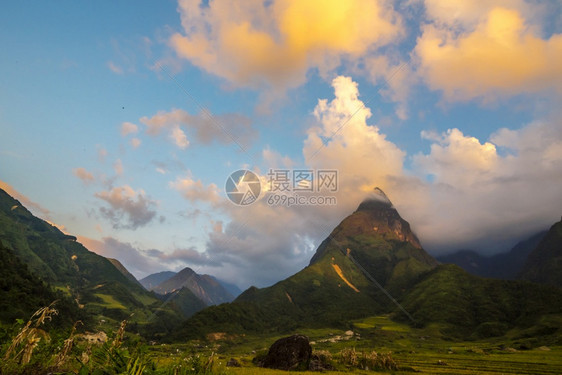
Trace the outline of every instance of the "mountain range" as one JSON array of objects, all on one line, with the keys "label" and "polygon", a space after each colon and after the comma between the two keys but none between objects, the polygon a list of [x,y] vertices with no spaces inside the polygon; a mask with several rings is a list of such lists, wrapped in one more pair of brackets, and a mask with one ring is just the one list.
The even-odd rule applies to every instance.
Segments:
[{"label": "mountain range", "polygon": [[212,276],[198,274],[190,268],[187,267],[179,272],[164,271],[152,274],[140,280],[140,284],[148,290],[156,292],[159,298],[167,303],[171,302],[177,306],[185,317],[189,317],[198,311],[210,306],[232,301],[235,297],[226,288],[236,291],[236,287],[226,283],[221,282]]},{"label": "mountain range", "polygon": [[[392,315],[394,319],[419,326],[435,323],[441,324],[443,332],[452,337],[475,338],[502,335],[512,328],[529,329],[540,322],[543,317],[562,313],[562,290],[556,287],[521,281],[485,279],[470,274],[455,265],[441,264],[424,250],[410,226],[399,214],[388,198],[379,188],[372,195],[360,204],[356,211],[342,221],[319,246],[309,265],[298,273],[267,288],[251,287],[231,303],[212,307],[199,312],[182,324],[181,328],[175,331],[174,339],[201,338],[216,332],[235,334],[247,332],[260,332],[281,333],[309,327],[348,327],[349,321],[383,313]],[[559,328],[550,326],[541,332],[559,332]]]},{"label": "mountain range", "polygon": [[177,291],[183,288],[187,288],[196,296],[208,306],[232,301],[234,298],[222,285],[218,280],[209,275],[201,275],[197,273],[188,267],[162,281],[148,289],[164,295]]},{"label": "mountain range", "polygon": [[0,320],[8,323],[57,298],[68,323],[79,318],[87,322],[131,320],[130,327],[146,337],[181,341],[192,338],[204,338],[210,333],[242,334],[249,332],[278,334],[302,328],[331,327],[345,328],[354,320],[380,314],[390,314],[393,319],[419,327],[437,322],[445,335],[473,339],[501,335],[515,328],[527,335],[560,334],[560,328],[547,317],[562,315],[562,293],[560,276],[562,272],[562,222],[554,224],[547,233],[540,233],[517,245],[509,254],[486,260],[475,256],[450,258],[457,261],[465,259],[478,272],[490,272],[494,264],[510,264],[501,278],[517,278],[521,280],[500,280],[471,275],[456,265],[442,264],[426,252],[407,221],[403,219],[383,191],[377,189],[328,234],[316,251],[308,266],[290,277],[266,288],[251,287],[235,298],[237,288],[208,275],[200,275],[188,267],[177,273],[166,271],[151,275],[138,282],[117,259],[108,259],[89,251],[76,240],[45,221],[35,217],[18,201],[0,189],[0,290],[4,309],[0,315]]},{"label": "mountain range", "polygon": [[539,244],[548,231],[542,231],[533,235],[527,239],[518,243],[509,251],[489,256],[482,255],[476,251],[470,250],[462,250],[452,253],[435,257],[439,262],[455,264],[474,275],[485,277],[500,279],[516,279],[523,269],[529,255]]}]

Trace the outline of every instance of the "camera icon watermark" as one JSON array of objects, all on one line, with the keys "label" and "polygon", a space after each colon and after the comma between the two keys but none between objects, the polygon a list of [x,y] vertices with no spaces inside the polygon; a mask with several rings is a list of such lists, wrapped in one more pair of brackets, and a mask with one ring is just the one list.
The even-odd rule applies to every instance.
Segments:
[{"label": "camera icon watermark", "polygon": [[259,199],[262,192],[268,196],[264,199],[268,205],[275,206],[330,205],[337,205],[337,199],[334,194],[338,191],[338,171],[331,169],[269,169],[268,173],[261,178],[254,172],[247,170],[239,170],[232,173],[227,179],[225,189],[227,196],[232,203],[242,206],[250,205]]},{"label": "camera icon watermark", "polygon": [[262,190],[260,180],[257,174],[249,170],[239,170],[232,173],[227,179],[225,186],[225,191],[230,201],[237,205],[246,206],[255,202],[259,197]]}]

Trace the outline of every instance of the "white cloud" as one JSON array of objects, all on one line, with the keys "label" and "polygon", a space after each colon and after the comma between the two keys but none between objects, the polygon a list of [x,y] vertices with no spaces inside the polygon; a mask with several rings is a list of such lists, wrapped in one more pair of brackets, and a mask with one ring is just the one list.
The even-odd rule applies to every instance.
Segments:
[{"label": "white cloud", "polygon": [[474,183],[478,183],[490,173],[498,168],[498,157],[495,145],[488,142],[481,144],[477,138],[465,136],[460,130],[456,129],[449,129],[446,133],[439,136],[422,132],[422,136],[434,142],[431,146],[431,150],[429,155],[418,154],[414,158],[415,164],[420,167],[427,174],[435,176],[435,182],[448,184],[454,186],[469,186]]},{"label": "white cloud", "polygon": [[105,257],[117,259],[138,279],[145,277],[153,273],[165,270],[183,268],[187,266],[194,268],[198,271],[200,267],[216,267],[221,265],[208,258],[207,254],[198,252],[195,248],[176,248],[169,251],[163,251],[155,249],[141,249],[138,245],[127,242],[123,242],[113,237],[108,236],[98,240],[82,236],[78,236],[78,241],[84,245],[87,249]]},{"label": "white cloud", "polygon": [[180,192],[182,196],[192,202],[201,201],[216,204],[220,199],[218,187],[213,183],[205,186],[201,180],[194,181],[190,176],[176,178],[175,182],[170,182],[170,187]]},{"label": "white cloud", "polygon": [[138,131],[138,126],[130,122],[124,122],[121,126],[121,134],[122,136],[126,136],[130,134],[136,134]]},{"label": "white cloud", "polygon": [[170,135],[174,142],[180,149],[184,149],[188,147],[189,146],[189,142],[184,132],[180,128],[179,126],[176,126],[172,128],[171,133]]},{"label": "white cloud", "polygon": [[84,245],[87,249],[105,257],[117,259],[138,279],[142,278],[151,274],[165,269],[164,265],[148,256],[146,252],[137,248],[132,244],[120,241],[112,237],[103,237],[102,241],[82,236],[78,236],[78,241]]},{"label": "white cloud", "polygon": [[197,115],[192,115],[181,109],[172,109],[170,112],[160,111],[152,117],[143,117],[139,120],[147,126],[147,134],[151,136],[158,136],[163,132],[167,132],[171,140],[180,148],[186,148],[189,142],[184,131],[185,130],[191,133],[191,137],[196,139],[200,143],[205,144],[209,144],[216,141],[224,144],[237,143],[240,147],[244,148],[248,147],[257,136],[257,131],[251,126],[251,121],[248,117],[235,113],[229,113],[218,115],[210,115],[207,113],[201,113]]},{"label": "white cloud", "polygon": [[115,173],[119,176],[123,175],[124,169],[121,159],[117,159],[113,165]]},{"label": "white cloud", "polygon": [[137,148],[141,145],[142,141],[138,138],[135,137],[130,140],[130,142],[132,147],[136,149]]},{"label": "white cloud", "polygon": [[417,75],[413,72],[408,61],[397,58],[391,58],[385,55],[372,55],[360,60],[362,67],[354,69],[359,73],[367,76],[371,82],[382,86],[379,92],[382,96],[397,104],[395,111],[396,116],[402,120],[408,119],[408,101],[410,98],[410,92],[413,85],[417,84],[419,80]]}]

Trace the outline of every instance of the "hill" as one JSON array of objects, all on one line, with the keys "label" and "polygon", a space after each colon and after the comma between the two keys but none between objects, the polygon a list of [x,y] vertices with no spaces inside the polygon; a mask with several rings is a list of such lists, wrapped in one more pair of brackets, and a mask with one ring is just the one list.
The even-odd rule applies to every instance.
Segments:
[{"label": "hill", "polygon": [[526,262],[519,276],[520,278],[538,283],[548,284],[562,287],[562,220],[553,225],[548,232],[528,257]]},{"label": "hill", "polygon": [[[405,309],[410,312],[418,325],[422,326],[432,322],[438,322],[447,324],[445,332],[452,337],[466,339],[478,339],[502,335],[514,327],[527,328],[537,324],[541,316],[562,313],[562,289],[534,284],[529,282],[486,279],[471,275],[454,265],[441,265],[423,277],[401,301]],[[399,315],[395,316],[400,320],[405,320]]]},{"label": "hill", "polygon": [[[119,320],[128,318],[134,313],[134,320],[138,321],[139,329],[145,329],[153,333],[166,331],[172,322],[178,322],[180,317],[179,313],[166,308],[160,309],[161,302],[153,294],[148,292],[137,282],[129,279],[106,258],[92,252],[76,241],[76,237],[62,233],[59,229],[31,214],[22,204],[0,189],[0,240],[3,246],[28,267],[29,271],[37,277],[76,301],[83,312],[90,317]],[[149,315],[153,317],[155,312],[167,318],[163,321],[159,319],[152,319],[147,323]]]},{"label": "hill", "polygon": [[538,245],[547,232],[542,231],[517,244],[509,251],[489,256],[482,255],[476,251],[468,250],[462,250],[449,254],[436,257],[439,262],[449,264],[455,264],[471,274],[484,277],[503,279],[516,279],[518,274],[521,272],[529,255]]},{"label": "hill", "polygon": [[174,305],[182,314],[183,318],[188,318],[192,316],[197,312],[204,309],[209,306],[192,292],[192,291],[185,287],[175,291],[162,295],[158,295],[160,299],[166,303],[170,303]]},{"label": "hill", "polygon": [[66,296],[63,292],[54,290],[51,286],[30,272],[27,266],[16,257],[13,252],[3,246],[0,240],[0,323],[8,324],[12,324],[18,319],[26,320],[36,311],[42,307],[50,305],[53,301],[57,301],[55,307],[59,312],[59,318],[54,322],[61,326],[69,326],[78,320],[86,320],[88,317],[82,314],[75,302]]}]

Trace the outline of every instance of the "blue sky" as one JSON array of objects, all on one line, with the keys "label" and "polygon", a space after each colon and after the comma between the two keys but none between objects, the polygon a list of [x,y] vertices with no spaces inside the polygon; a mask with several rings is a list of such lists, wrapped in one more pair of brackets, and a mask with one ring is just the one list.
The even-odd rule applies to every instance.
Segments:
[{"label": "blue sky", "polygon": [[[410,222],[425,248],[434,255],[469,247],[489,254],[510,248],[515,242],[557,221],[562,211],[562,131],[560,121],[562,74],[562,6],[552,1],[326,1],[220,1],[187,1],[74,3],[14,2],[3,4],[0,14],[0,178],[3,187],[39,215],[75,235],[91,250],[120,259],[138,278],[165,269],[178,270],[188,265],[199,272],[209,272],[244,287],[268,285],[305,267],[319,242],[377,186],[383,188],[404,218]],[[237,207],[227,200],[223,187],[230,172],[243,168],[251,169],[264,178],[270,168],[338,169],[339,181],[336,206],[271,207],[263,198],[248,207]]]}]

